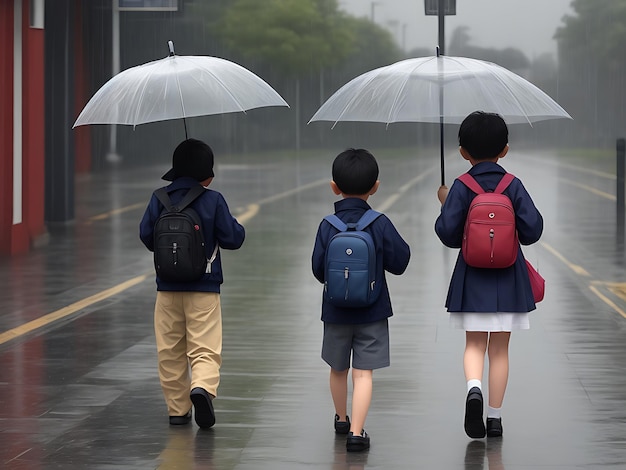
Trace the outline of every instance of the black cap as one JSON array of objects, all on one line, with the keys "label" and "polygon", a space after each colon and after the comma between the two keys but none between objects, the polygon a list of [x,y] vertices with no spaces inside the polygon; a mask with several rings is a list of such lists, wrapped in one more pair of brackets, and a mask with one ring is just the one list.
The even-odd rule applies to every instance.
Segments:
[{"label": "black cap", "polygon": [[194,178],[198,181],[203,181],[214,176],[213,168],[214,158],[213,152],[209,145],[197,139],[187,139],[179,144],[173,153],[172,164],[172,169],[162,176],[163,180],[172,181],[181,177],[190,177]]}]

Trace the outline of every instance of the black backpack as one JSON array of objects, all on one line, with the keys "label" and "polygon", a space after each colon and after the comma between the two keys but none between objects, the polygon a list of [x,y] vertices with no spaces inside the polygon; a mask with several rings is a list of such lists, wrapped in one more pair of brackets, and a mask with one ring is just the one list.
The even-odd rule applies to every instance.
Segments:
[{"label": "black backpack", "polygon": [[200,184],[191,188],[178,205],[172,205],[171,201],[165,188],[161,188],[155,191],[155,195],[163,205],[164,209],[155,223],[154,232],[154,262],[156,273],[160,280],[168,282],[187,282],[199,280],[206,272],[210,272],[210,264],[215,258],[217,254],[217,244],[210,260],[207,260],[204,237],[199,215],[189,205],[196,199],[204,193],[205,189]]}]

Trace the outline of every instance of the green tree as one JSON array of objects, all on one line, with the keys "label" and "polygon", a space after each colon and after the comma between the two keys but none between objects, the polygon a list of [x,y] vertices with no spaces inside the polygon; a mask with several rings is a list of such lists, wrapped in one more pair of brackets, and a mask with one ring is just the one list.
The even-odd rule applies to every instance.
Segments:
[{"label": "green tree", "polygon": [[236,0],[222,16],[218,31],[227,47],[247,59],[259,63],[265,68],[282,77],[285,87],[293,87],[288,95],[283,95],[292,105],[295,116],[295,144],[298,151],[301,146],[301,131],[303,124],[303,109],[307,109],[307,98],[301,100],[301,82],[303,78],[314,76],[323,84],[323,73],[326,68],[341,62],[351,51],[354,41],[354,35],[344,27],[345,15],[338,11],[338,0]]},{"label": "green tree", "polygon": [[350,53],[353,43],[353,35],[342,24],[344,17],[338,10],[337,0],[236,0],[223,16],[218,29],[227,46],[245,57],[267,63],[287,74],[294,76],[310,70],[317,71],[341,61]]},{"label": "green tree", "polygon": [[626,41],[626,0],[573,0],[571,6],[576,15],[566,15],[563,19],[564,26],[558,28],[555,37],[563,51],[567,53],[570,57],[585,61],[592,55],[605,67],[609,69],[623,69],[626,58],[623,48]]},{"label": "green tree", "polygon": [[341,70],[345,71],[347,77],[351,78],[357,75],[381,66],[388,65],[402,59],[402,52],[399,47],[394,41],[390,32],[373,23],[368,18],[361,18],[349,17],[345,19],[343,27],[351,32],[356,39],[352,52],[341,65]]},{"label": "green tree", "polygon": [[574,14],[563,17],[563,25],[557,29],[555,35],[559,48],[560,79],[562,84],[564,106],[574,118],[577,131],[573,136],[595,145],[607,146],[613,145],[615,137],[623,134],[626,127],[626,55],[623,50],[626,39],[626,0],[573,0],[571,6]]},{"label": "green tree", "polygon": [[471,37],[469,33],[469,27],[465,26],[460,26],[455,29],[452,36],[450,47],[451,55],[457,55],[492,62],[510,70],[517,72],[525,70],[529,68],[530,62],[523,52],[518,49],[512,48],[499,49],[493,48],[485,48],[471,45]]},{"label": "green tree", "polygon": [[218,21],[213,21],[213,29],[228,52],[228,56],[250,68],[264,78],[276,88],[291,106],[291,112],[280,114],[282,134],[275,139],[282,139],[282,145],[289,145],[292,134],[284,131],[292,126],[282,119],[295,119],[295,148],[300,148],[301,142],[312,143],[320,138],[320,134],[305,125],[307,120],[330,94],[354,76],[374,68],[391,63],[401,58],[400,49],[394,42],[390,32],[364,18],[356,18],[338,10],[338,0],[232,0],[232,2],[222,13]]}]

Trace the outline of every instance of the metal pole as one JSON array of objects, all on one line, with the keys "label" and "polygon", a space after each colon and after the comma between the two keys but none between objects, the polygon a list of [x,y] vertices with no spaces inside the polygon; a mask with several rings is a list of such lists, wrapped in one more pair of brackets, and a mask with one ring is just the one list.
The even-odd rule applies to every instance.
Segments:
[{"label": "metal pole", "polygon": [[375,7],[378,3],[379,2],[372,1],[371,4],[371,18],[370,18],[372,23],[375,23]]},{"label": "metal pole", "polygon": [[[444,143],[444,117],[443,113],[444,105],[444,97],[443,86],[441,82],[439,85],[439,97],[440,117],[439,121],[440,139],[440,161],[441,183],[442,186],[445,185],[445,166]],[[439,46],[436,50],[438,64],[439,74],[442,75],[443,71],[441,67],[442,67],[440,56],[441,54]],[[440,75],[439,80],[443,80]]]},{"label": "metal pole", "polygon": [[[119,17],[120,13],[119,8],[119,0],[112,0],[112,76],[117,75],[120,71],[120,26]],[[106,160],[110,162],[117,162],[121,160],[121,156],[117,152],[117,125],[114,124],[110,126],[109,152],[106,157]]]},{"label": "metal pole", "polygon": [[445,55],[445,21],[444,23],[445,15],[445,0],[438,0],[438,32],[439,52],[441,55]]},{"label": "metal pole", "polygon": [[616,217],[618,235],[620,239],[624,236],[625,216],[625,207],[626,209],[625,198],[626,165],[625,152],[626,142],[624,138],[619,138],[616,143],[616,199],[617,219]]}]

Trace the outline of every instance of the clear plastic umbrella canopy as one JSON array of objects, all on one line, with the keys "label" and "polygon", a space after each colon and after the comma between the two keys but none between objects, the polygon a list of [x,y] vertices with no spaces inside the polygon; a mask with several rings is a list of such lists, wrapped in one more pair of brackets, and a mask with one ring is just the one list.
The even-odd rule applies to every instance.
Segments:
[{"label": "clear plastic umbrella canopy", "polygon": [[556,118],[571,118],[567,112],[543,91],[517,74],[495,64],[471,58],[444,56],[432,56],[405,60],[364,73],[346,84],[330,97],[313,116],[310,121],[363,121],[388,123],[401,122],[425,122],[458,124],[470,113],[477,110],[499,113],[508,124],[527,123]]},{"label": "clear plastic umbrella canopy", "polygon": [[166,58],[127,69],[116,75],[103,85],[89,101],[79,115],[73,127],[89,124],[121,124],[134,126],[145,123],[198,116],[244,111],[267,106],[288,106],[284,99],[267,83],[249,70],[228,60],[209,56],[176,56],[173,51],[173,46],[170,41],[170,55]]},{"label": "clear plastic umbrella canopy", "polygon": [[542,90],[518,75],[496,64],[471,58],[444,56],[436,56],[408,59],[364,73],[347,83],[331,96],[318,110],[309,121],[332,121],[334,126],[341,121],[354,121],[390,123],[399,122],[440,123],[440,148],[441,182],[445,185],[444,168],[444,124],[460,124],[467,115],[478,110],[500,114],[508,124],[529,123],[544,120],[571,117],[565,110]]}]

